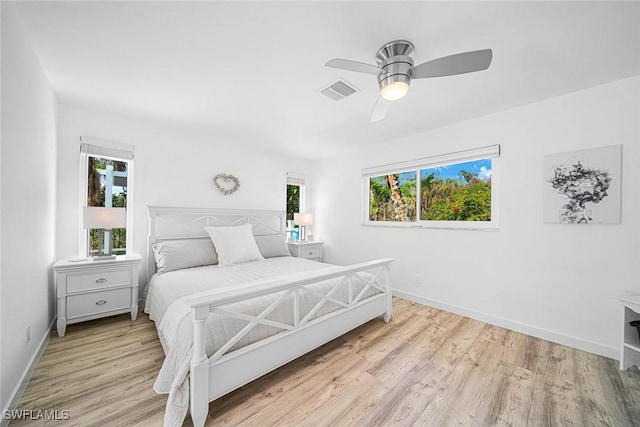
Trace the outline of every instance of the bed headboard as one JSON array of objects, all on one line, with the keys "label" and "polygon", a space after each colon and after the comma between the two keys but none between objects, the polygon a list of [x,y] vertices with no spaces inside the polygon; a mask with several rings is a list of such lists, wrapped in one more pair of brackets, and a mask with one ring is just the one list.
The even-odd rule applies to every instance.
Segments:
[{"label": "bed headboard", "polygon": [[155,272],[155,263],[152,245],[157,242],[169,240],[200,239],[209,239],[208,233],[204,230],[204,226],[231,226],[249,223],[253,225],[253,232],[254,236],[271,235],[285,235],[285,212],[276,210],[234,210],[211,208],[172,207],[162,206],[146,206],[149,219],[149,224],[146,261],[148,281]]}]

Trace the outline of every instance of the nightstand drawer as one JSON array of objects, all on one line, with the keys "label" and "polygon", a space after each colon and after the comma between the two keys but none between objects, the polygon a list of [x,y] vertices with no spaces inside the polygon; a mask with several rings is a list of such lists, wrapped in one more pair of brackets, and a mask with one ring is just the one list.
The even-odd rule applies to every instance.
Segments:
[{"label": "nightstand drawer", "polygon": [[69,274],[67,282],[67,293],[97,289],[101,289],[118,286],[124,286],[132,284],[131,269],[127,269],[111,270],[96,270],[89,273],[85,272],[81,274]]},{"label": "nightstand drawer", "polygon": [[323,241],[294,241],[292,242],[288,242],[288,247],[290,252],[293,257],[296,257],[320,262],[322,261],[323,251]]},{"label": "nightstand drawer", "polygon": [[131,288],[123,288],[77,295],[72,295],[68,296],[67,316],[69,319],[121,309],[128,309],[131,305]]},{"label": "nightstand drawer", "polygon": [[315,248],[311,249],[302,249],[301,252],[301,257],[304,258],[308,259],[317,258],[322,258],[322,249],[320,248]]}]

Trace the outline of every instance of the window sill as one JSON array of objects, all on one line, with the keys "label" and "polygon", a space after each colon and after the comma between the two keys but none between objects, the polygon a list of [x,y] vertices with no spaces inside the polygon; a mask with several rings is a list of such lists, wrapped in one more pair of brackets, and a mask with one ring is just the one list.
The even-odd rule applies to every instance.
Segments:
[{"label": "window sill", "polygon": [[417,223],[395,222],[364,222],[360,225],[365,226],[375,227],[398,228],[425,229],[467,230],[474,231],[499,232],[499,224],[477,223],[442,222],[436,223],[423,223],[421,222]]}]

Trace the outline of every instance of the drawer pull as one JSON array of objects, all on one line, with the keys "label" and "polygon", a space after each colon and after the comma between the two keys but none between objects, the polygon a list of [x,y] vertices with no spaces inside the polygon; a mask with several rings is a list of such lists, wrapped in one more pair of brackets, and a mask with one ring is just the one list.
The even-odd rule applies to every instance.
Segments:
[{"label": "drawer pull", "polygon": [[107,279],[103,278],[100,278],[95,281],[97,283],[102,283],[107,282]]},{"label": "drawer pull", "polygon": [[97,305],[103,305],[107,303],[107,301],[105,300],[100,300],[95,303]]}]

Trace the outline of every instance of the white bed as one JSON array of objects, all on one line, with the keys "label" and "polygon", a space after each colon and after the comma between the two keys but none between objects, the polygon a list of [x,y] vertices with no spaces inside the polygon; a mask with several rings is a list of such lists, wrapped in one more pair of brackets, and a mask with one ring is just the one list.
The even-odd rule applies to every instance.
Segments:
[{"label": "white bed", "polygon": [[156,324],[166,357],[154,388],[158,393],[169,393],[164,426],[181,425],[188,407],[195,426],[203,426],[207,416],[209,402],[284,364],[380,315],[388,322],[392,315],[391,292],[387,279],[392,259],[383,259],[342,267],[286,256],[279,256],[219,268],[215,265],[199,266],[156,274],[153,246],[162,242],[203,243],[209,238],[204,227],[250,224],[256,240],[278,236],[284,239],[284,213],[280,211],[233,211],[229,210],[148,206],[149,230],[147,263],[149,284],[145,290],[145,310]]}]

